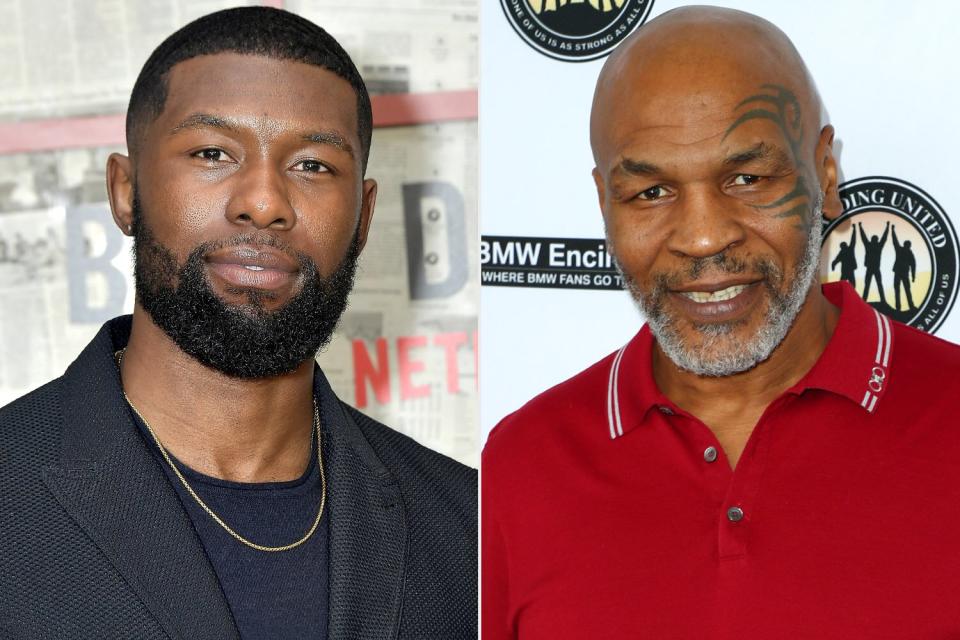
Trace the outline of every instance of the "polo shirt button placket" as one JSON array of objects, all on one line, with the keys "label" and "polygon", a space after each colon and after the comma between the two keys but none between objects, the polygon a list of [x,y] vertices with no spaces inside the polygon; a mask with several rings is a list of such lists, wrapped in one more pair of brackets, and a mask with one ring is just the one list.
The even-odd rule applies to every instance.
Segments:
[{"label": "polo shirt button placket", "polygon": [[744,556],[746,552],[746,538],[748,531],[747,510],[740,504],[735,503],[725,508],[719,528],[719,551],[721,559],[730,559]]}]

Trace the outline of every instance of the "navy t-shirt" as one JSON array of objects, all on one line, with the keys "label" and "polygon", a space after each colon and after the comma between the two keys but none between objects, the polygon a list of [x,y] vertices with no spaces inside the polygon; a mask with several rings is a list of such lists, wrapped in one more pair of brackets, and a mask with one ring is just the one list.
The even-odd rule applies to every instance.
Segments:
[{"label": "navy t-shirt", "polygon": [[[325,640],[327,633],[328,589],[328,532],[326,508],[320,524],[308,541],[293,549],[280,552],[264,552],[253,549],[237,541],[209,516],[186,490],[161,455],[152,437],[135,414],[134,419],[178,494],[196,530],[220,583],[243,640],[272,640],[278,638],[289,640]],[[314,440],[311,461],[302,477],[293,481],[264,483],[238,483],[213,478],[196,472],[175,460],[178,468],[198,495],[228,526],[251,542],[268,546],[279,546],[299,540],[314,522],[320,502],[321,485]]]}]

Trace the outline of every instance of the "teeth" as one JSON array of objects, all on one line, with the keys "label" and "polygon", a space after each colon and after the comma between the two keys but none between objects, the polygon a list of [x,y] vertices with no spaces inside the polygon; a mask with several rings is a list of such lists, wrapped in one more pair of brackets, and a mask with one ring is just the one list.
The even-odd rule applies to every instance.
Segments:
[{"label": "teeth", "polygon": [[246,269],[256,271],[264,270],[264,268],[259,266],[251,265],[244,265]]},{"label": "teeth", "polygon": [[734,298],[747,288],[747,285],[735,285],[712,293],[695,291],[691,292],[681,292],[684,296],[693,301],[699,303],[704,303],[725,301]]}]

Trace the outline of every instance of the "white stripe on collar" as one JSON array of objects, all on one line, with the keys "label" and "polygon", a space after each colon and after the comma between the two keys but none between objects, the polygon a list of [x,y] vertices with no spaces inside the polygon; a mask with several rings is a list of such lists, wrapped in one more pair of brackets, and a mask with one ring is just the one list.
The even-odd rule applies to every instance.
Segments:
[{"label": "white stripe on collar", "polygon": [[620,413],[618,388],[619,384],[619,373],[622,357],[627,345],[624,345],[617,353],[613,360],[611,367],[608,381],[607,400],[607,415],[610,434],[610,438],[613,439],[623,435],[623,431]]},{"label": "white stripe on collar", "polygon": [[884,315],[874,310],[877,322],[878,336],[878,341],[875,361],[866,384],[867,388],[861,404],[868,412],[873,412],[880,394],[883,389],[887,375],[887,369],[889,361],[892,331],[889,319]]}]

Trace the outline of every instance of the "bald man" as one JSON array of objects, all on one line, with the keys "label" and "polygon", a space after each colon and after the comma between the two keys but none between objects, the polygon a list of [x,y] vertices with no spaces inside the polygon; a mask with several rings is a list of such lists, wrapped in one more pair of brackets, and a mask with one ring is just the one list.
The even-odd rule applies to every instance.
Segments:
[{"label": "bald man", "polygon": [[818,281],[821,222],[841,214],[831,128],[806,67],[788,38],[772,24],[740,11],[688,6],[666,13],[639,29],[608,59],[598,79],[591,119],[594,177],[610,249],[647,324],[627,345],[503,419],[492,433],[483,456],[483,640],[591,638],[934,638],[960,635],[960,611],[953,596],[960,588],[960,439],[952,434],[953,399],[960,390],[960,349],[878,315],[846,282],[821,286]]}]

